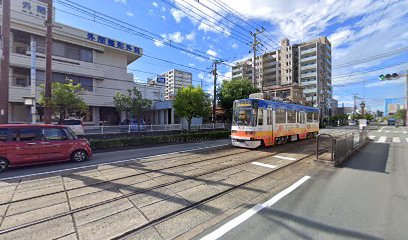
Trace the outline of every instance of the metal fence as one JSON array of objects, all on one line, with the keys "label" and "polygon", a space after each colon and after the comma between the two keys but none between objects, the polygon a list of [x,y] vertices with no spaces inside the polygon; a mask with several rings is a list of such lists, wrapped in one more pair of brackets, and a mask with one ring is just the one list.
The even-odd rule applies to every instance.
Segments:
[{"label": "metal fence", "polygon": [[[85,135],[96,134],[105,134],[126,133],[151,132],[180,131],[187,130],[188,126],[181,124],[162,124],[160,125],[140,125],[140,131],[137,125],[120,125],[108,126],[104,125],[100,126],[85,126],[84,129]],[[230,130],[230,124],[222,123],[210,123],[208,124],[192,124],[190,127],[192,131],[218,129]]]},{"label": "metal fence", "polygon": [[85,126],[84,129],[85,135],[90,134],[104,134],[123,133],[127,133],[148,132],[171,131],[181,131],[182,129],[182,125],[180,124],[164,124],[162,125],[141,125],[140,128],[136,125],[128,125],[100,126]]},{"label": "metal fence", "polygon": [[[346,134],[341,136],[335,136],[328,134],[319,134],[316,141],[316,159],[319,160],[329,161],[333,163],[333,165],[338,166],[348,158],[353,152],[359,148],[364,145],[368,138],[367,139],[368,131],[361,131],[357,133]],[[322,149],[322,140],[329,138],[329,143],[331,147],[329,152],[325,151],[328,148]],[[326,152],[326,156],[324,155]]]}]

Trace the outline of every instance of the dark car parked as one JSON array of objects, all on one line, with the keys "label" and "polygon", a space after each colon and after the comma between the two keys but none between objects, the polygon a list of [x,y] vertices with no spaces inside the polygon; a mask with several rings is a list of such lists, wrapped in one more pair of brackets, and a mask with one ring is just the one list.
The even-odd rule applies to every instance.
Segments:
[{"label": "dark car parked", "polygon": [[5,125],[0,125],[0,171],[4,171],[10,166],[18,166],[71,160],[75,162],[81,162],[86,160],[93,155],[88,141],[84,139],[78,139],[73,131],[69,127],[52,125],[39,125],[17,124],[7,124]]}]

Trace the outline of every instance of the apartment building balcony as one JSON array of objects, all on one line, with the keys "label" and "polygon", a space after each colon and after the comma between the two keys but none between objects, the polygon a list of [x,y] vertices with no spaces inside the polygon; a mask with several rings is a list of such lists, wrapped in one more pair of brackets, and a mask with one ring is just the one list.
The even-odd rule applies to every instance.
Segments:
[{"label": "apartment building balcony", "polygon": [[301,86],[303,86],[316,85],[317,84],[317,80],[313,80],[311,81],[301,81]]},{"label": "apartment building balcony", "polygon": [[312,48],[305,50],[301,50],[301,55],[309,54],[312,53],[316,53],[317,50],[315,46],[314,48]]},{"label": "apartment building balcony", "polygon": [[310,72],[308,73],[303,73],[301,74],[301,78],[308,78],[315,77],[316,79],[317,73],[318,72]]},{"label": "apartment building balcony", "polygon": [[303,89],[303,93],[307,94],[308,93],[313,93],[317,92],[317,88],[305,88],[307,89]]},{"label": "apartment building balcony", "polygon": [[300,61],[303,62],[316,61],[317,60],[317,56],[312,56],[308,57],[302,58],[301,59]]},{"label": "apartment building balcony", "polygon": [[309,65],[301,66],[301,70],[316,69],[317,68],[317,64],[311,64]]}]

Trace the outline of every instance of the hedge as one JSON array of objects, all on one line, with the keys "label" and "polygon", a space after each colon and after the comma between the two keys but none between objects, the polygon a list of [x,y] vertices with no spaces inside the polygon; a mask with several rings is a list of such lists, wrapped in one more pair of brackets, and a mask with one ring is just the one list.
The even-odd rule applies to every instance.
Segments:
[{"label": "hedge", "polygon": [[215,132],[193,133],[187,133],[175,135],[151,136],[129,137],[124,138],[108,139],[98,139],[90,140],[91,147],[94,151],[97,150],[108,150],[137,147],[149,145],[164,144],[182,143],[195,142],[203,142],[215,139],[219,139],[228,138],[230,134],[230,131],[217,131]]}]

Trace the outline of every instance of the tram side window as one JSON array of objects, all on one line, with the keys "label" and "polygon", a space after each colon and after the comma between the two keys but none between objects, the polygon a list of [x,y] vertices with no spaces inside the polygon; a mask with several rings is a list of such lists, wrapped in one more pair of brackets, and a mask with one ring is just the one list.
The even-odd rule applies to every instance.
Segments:
[{"label": "tram side window", "polygon": [[288,110],[287,113],[288,111],[288,123],[296,123],[296,111],[292,110]]},{"label": "tram side window", "polygon": [[299,123],[304,124],[304,112],[298,112],[298,117]]},{"label": "tram side window", "polygon": [[314,112],[313,114],[314,118],[313,116],[314,122],[319,122],[319,117],[318,112]]},{"label": "tram side window", "polygon": [[307,122],[313,122],[313,112],[307,112]]},{"label": "tram side window", "polygon": [[259,108],[258,111],[258,125],[261,126],[263,125],[263,110],[264,110],[263,108]]},{"label": "tram side window", "polygon": [[276,109],[276,123],[286,123],[286,110],[284,109]]},{"label": "tram side window", "polygon": [[267,112],[267,125],[272,125],[272,109],[268,109]]}]

